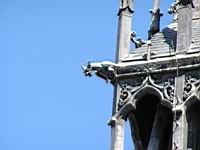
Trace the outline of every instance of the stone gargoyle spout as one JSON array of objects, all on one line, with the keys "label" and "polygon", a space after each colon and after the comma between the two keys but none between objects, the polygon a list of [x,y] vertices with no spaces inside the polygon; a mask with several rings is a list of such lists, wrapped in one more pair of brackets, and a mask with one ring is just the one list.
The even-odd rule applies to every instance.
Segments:
[{"label": "stone gargoyle spout", "polygon": [[108,82],[108,80],[110,80],[112,84],[114,82],[116,75],[116,70],[118,67],[118,65],[112,62],[108,61],[98,62],[92,63],[89,61],[88,61],[86,66],[82,65],[83,73],[84,73],[86,77],[87,76],[91,77],[92,76],[92,72],[93,72],[99,77],[107,81],[106,82]]}]

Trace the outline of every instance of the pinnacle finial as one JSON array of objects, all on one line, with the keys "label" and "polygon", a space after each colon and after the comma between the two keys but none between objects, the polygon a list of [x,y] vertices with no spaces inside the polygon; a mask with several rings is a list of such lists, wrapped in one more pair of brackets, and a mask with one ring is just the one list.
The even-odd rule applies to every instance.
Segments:
[{"label": "pinnacle finial", "polygon": [[134,12],[133,7],[133,0],[120,0],[120,8],[118,14],[119,16],[121,13],[121,12],[126,10],[127,8],[131,14],[132,13]]},{"label": "pinnacle finial", "polygon": [[149,35],[148,36],[149,41],[153,35],[160,31],[160,17],[163,16],[163,13],[160,12],[160,0],[155,0],[154,2],[154,6],[152,10],[150,10],[150,12],[152,15],[152,19],[150,27],[150,30],[148,32]]}]

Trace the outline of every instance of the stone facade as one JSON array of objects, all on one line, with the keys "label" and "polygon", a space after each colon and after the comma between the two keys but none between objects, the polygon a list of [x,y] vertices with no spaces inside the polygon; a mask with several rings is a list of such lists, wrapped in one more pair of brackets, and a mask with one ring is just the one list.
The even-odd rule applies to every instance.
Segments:
[{"label": "stone facade", "polygon": [[[159,0],[155,0],[154,8],[151,12],[152,16],[152,21],[149,32],[149,41],[138,43],[142,40],[134,39],[135,35],[131,30],[131,26],[133,10],[133,4],[132,0],[121,0],[121,4],[118,15],[119,19],[118,37],[117,44],[116,63],[108,62],[90,63],[85,67],[83,66],[84,72],[86,76],[91,76],[93,71],[98,76],[112,83],[114,87],[114,96],[112,117],[109,122],[112,132],[111,150],[123,150],[124,140],[124,122],[129,121],[131,129],[131,133],[135,149],[138,150],[200,150],[200,62],[200,0],[183,0],[175,1],[169,12],[175,16],[171,24],[160,31],[159,23],[161,14],[160,15]],[[129,50],[132,40],[137,47],[133,50]]]}]

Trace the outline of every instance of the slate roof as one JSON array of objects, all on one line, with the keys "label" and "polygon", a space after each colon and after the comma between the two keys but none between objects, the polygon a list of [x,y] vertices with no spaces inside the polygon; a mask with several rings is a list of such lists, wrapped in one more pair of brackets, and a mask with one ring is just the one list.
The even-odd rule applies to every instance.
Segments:
[{"label": "slate roof", "polygon": [[[144,60],[147,54],[147,50],[150,49],[151,49],[151,58],[154,59],[152,58],[166,57],[175,55],[176,48],[177,30],[177,23],[172,23],[166,27],[160,32],[155,34],[152,38],[150,42],[151,42],[151,45],[145,44],[141,46],[143,47],[137,48],[131,51],[129,57],[125,60]],[[193,19],[192,34],[192,41],[191,48],[186,52],[188,53],[192,53],[200,51],[200,19],[195,19],[194,21]]]}]

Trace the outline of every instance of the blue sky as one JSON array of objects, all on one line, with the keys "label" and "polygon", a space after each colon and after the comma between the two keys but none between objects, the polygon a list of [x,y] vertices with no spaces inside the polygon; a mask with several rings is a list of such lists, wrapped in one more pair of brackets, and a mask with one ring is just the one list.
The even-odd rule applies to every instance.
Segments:
[{"label": "blue sky", "polygon": [[[119,0],[72,0],[0,0],[0,68],[1,68],[0,81],[0,150],[95,150],[100,150],[109,149],[110,145],[110,128],[107,123],[111,116],[113,89],[112,85],[108,84],[104,81],[96,77],[88,78],[84,77],[80,65],[88,60],[95,61],[100,61],[105,60],[114,61],[118,19],[116,15],[119,7]],[[133,22],[133,28],[142,38],[146,39],[150,20],[150,15],[148,11],[153,6],[153,1],[146,0],[139,0],[135,2],[135,12]],[[162,9],[165,15],[162,18],[162,27],[170,22],[170,18],[167,11],[172,0],[162,2]],[[126,140],[125,149],[131,149],[132,145],[127,126]]]}]

